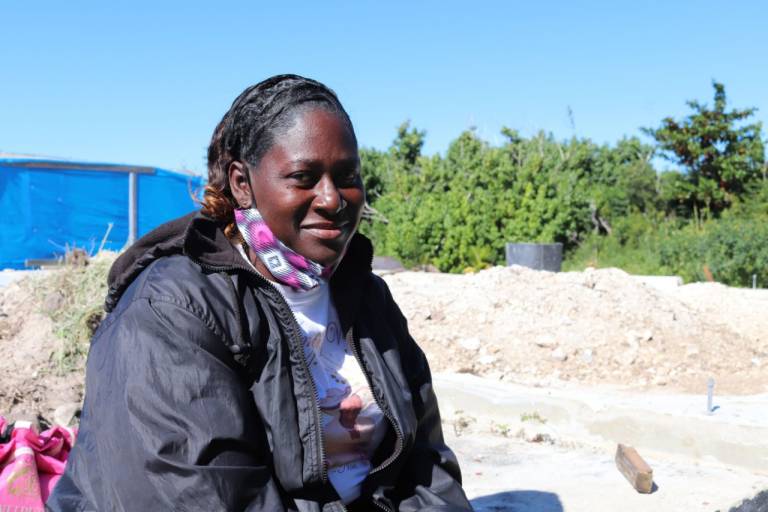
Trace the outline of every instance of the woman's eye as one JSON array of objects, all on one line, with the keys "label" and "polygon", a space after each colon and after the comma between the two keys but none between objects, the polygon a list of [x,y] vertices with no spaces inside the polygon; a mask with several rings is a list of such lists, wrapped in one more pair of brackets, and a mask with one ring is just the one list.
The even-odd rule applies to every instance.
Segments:
[{"label": "woman's eye", "polygon": [[314,176],[310,172],[306,171],[299,171],[291,174],[289,177],[297,182],[301,184],[308,184],[312,182]]},{"label": "woman's eye", "polygon": [[341,183],[348,184],[355,184],[359,176],[359,173],[357,169],[351,169],[346,171],[341,174],[339,178]]}]

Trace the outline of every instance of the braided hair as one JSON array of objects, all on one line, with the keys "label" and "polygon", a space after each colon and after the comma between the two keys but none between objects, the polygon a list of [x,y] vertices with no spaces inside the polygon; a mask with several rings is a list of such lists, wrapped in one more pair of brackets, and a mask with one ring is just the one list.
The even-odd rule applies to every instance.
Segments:
[{"label": "braided hair", "polygon": [[237,206],[229,184],[228,168],[232,162],[239,161],[255,166],[274,143],[276,138],[291,126],[297,114],[312,108],[320,108],[339,115],[348,125],[354,138],[354,132],[351,120],[333,91],[319,82],[296,75],[286,74],[274,76],[247,88],[237,97],[214,130],[207,152],[208,182],[204,190],[201,212],[223,224],[225,234],[230,238],[237,238],[239,234],[234,219],[234,210]]}]

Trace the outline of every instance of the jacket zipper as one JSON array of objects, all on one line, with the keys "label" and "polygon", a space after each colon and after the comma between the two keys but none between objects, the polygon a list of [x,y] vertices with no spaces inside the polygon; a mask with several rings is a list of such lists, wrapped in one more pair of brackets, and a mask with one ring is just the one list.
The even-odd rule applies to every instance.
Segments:
[{"label": "jacket zipper", "polygon": [[373,474],[381,471],[392,465],[402,452],[404,440],[404,436],[400,428],[386,405],[379,398],[378,394],[374,391],[374,387],[368,371],[364,365],[359,351],[357,338],[354,335],[354,328],[350,327],[346,338],[359,365],[364,374],[369,387],[379,408],[390,423],[395,431],[397,438],[395,452],[377,467],[371,470],[368,474]]},{"label": "jacket zipper", "polygon": [[317,436],[319,440],[319,449],[321,472],[321,480],[324,484],[328,482],[328,473],[326,461],[325,445],[323,439],[322,422],[320,414],[319,395],[307,362],[302,341],[297,334],[301,329],[293,312],[288,306],[281,294],[276,290],[283,302],[283,306],[289,310],[293,322],[294,334],[296,334],[294,340],[297,344],[301,362],[311,388],[314,400],[314,406],[313,410],[315,418],[316,430]]},{"label": "jacket zipper", "polygon": [[321,479],[322,483],[328,483],[328,477],[325,448],[323,438],[321,417],[320,416],[319,395],[308,365],[304,351],[303,342],[298,335],[301,329],[295,316],[282,295],[270,282],[261,275],[253,270],[243,266],[215,267],[191,258],[197,265],[214,272],[237,270],[243,270],[254,276],[260,281],[273,289],[275,293],[279,296],[280,305],[283,309],[288,311],[292,320],[293,333],[291,337],[298,348],[303,369],[308,379],[314,400],[314,406],[313,410],[315,418],[316,432],[318,440],[318,452],[320,457]]},{"label": "jacket zipper", "polygon": [[[388,467],[397,459],[402,451],[404,437],[400,428],[389,411],[389,408],[380,400],[378,395],[374,390],[372,380],[367,369],[362,360],[358,346],[358,342],[357,338],[354,334],[354,328],[350,327],[346,337],[347,342],[351,348],[354,356],[363,373],[377,405],[393,427],[397,436],[396,449],[392,455],[376,468],[372,469],[368,475],[379,472]],[[372,502],[377,508],[388,512],[392,512],[389,507],[373,499]]]}]

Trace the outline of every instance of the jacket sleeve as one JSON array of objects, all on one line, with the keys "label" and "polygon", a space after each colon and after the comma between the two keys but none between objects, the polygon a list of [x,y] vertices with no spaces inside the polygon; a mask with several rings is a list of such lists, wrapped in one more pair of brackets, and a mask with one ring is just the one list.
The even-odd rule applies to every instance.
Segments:
[{"label": "jacket sleeve", "polygon": [[456,512],[473,510],[462,488],[462,478],[458,462],[454,454],[444,441],[438,404],[433,388],[430,370],[426,356],[413,339],[408,330],[407,321],[388,292],[392,315],[390,321],[398,325],[404,343],[401,347],[401,359],[407,363],[406,375],[410,375],[409,382],[415,413],[418,423],[414,444],[408,458],[404,463],[397,487],[401,498],[398,509],[401,512]]},{"label": "jacket sleeve", "polygon": [[79,434],[64,476],[47,503],[51,510],[88,510],[249,510],[283,510],[280,494],[272,476],[270,456],[248,387],[232,362],[220,333],[189,305],[168,300],[135,299],[127,308],[108,317],[92,343],[87,365],[86,396]]}]

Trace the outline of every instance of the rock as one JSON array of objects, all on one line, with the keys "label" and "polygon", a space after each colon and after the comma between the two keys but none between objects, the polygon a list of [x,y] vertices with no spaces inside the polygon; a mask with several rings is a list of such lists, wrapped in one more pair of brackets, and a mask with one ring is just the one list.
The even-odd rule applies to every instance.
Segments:
[{"label": "rock", "polygon": [[445,313],[441,309],[428,310],[425,316],[425,320],[431,320],[439,322],[445,320]]},{"label": "rock", "polygon": [[54,423],[63,426],[71,426],[74,422],[75,418],[79,417],[81,410],[81,404],[78,402],[72,402],[61,405],[55,409],[53,416]]},{"label": "rock", "polygon": [[479,357],[477,361],[480,365],[490,365],[497,361],[498,357],[491,355],[484,355],[480,357]]},{"label": "rock", "polygon": [[43,305],[42,308],[45,313],[51,314],[59,310],[63,306],[64,298],[63,294],[58,291],[48,294],[43,301]]},{"label": "rock", "polygon": [[638,356],[637,350],[630,349],[623,352],[614,356],[614,360],[618,365],[623,367],[628,366],[634,364]]},{"label": "rock", "polygon": [[561,348],[557,348],[551,352],[549,357],[553,360],[561,362],[565,362],[566,361],[568,357],[566,353]]},{"label": "rock", "polygon": [[581,352],[581,358],[583,362],[587,364],[591,364],[593,360],[593,353],[592,349],[583,349]]},{"label": "rock", "polygon": [[637,347],[642,339],[642,334],[635,330],[631,330],[626,333],[625,343],[631,347]]},{"label": "rock", "polygon": [[637,345],[638,343],[652,341],[654,334],[650,329],[646,329],[641,332],[640,331],[632,330],[628,331],[626,335],[626,339],[627,343],[631,346]]},{"label": "rock", "polygon": [[539,339],[534,341],[535,345],[541,348],[552,348],[552,349],[556,348],[558,344],[557,343],[554,339]]},{"label": "rock", "polygon": [[466,350],[475,351],[480,350],[481,342],[479,338],[466,338],[459,341],[459,345]]},{"label": "rock", "polygon": [[695,357],[699,355],[699,348],[695,345],[688,345],[686,348],[685,357],[690,358],[691,358]]}]

